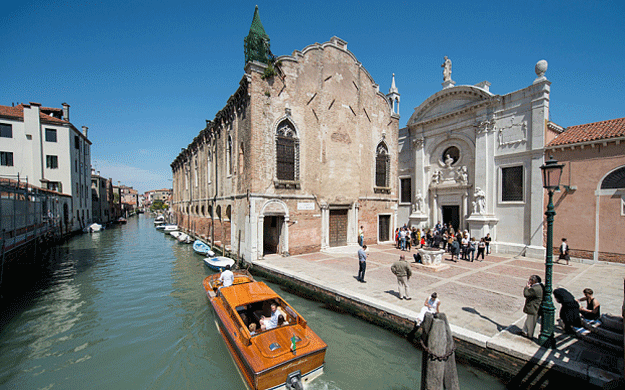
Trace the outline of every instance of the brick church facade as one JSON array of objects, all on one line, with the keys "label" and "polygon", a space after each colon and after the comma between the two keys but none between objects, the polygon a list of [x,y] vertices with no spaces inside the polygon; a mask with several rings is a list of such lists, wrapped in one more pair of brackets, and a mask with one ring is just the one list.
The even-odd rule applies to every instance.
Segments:
[{"label": "brick church facade", "polygon": [[390,242],[396,223],[399,116],[397,112],[399,96],[393,80],[389,94],[383,94],[370,75],[347,48],[347,43],[336,37],[327,42],[308,46],[287,56],[274,57],[269,50],[269,40],[260,22],[257,8],[245,45],[246,63],[239,87],[226,104],[172,163],[174,192],[173,209],[179,226],[245,259],[258,259],[267,254],[291,255],[314,252],[335,246],[356,245],[359,227],[364,225],[365,243]]}]

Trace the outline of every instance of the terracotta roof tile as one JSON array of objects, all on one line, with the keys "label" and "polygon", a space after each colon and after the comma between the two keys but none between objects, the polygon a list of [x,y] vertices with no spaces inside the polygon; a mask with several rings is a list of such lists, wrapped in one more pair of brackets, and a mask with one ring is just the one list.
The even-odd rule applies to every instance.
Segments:
[{"label": "terracotta roof tile", "polygon": [[[16,106],[4,106],[0,105],[0,117],[8,117],[22,119],[23,121],[23,113],[24,105],[20,104]],[[57,111],[61,109],[40,107],[40,118],[43,122],[54,123],[70,123],[66,121],[58,118],[53,117],[42,112],[42,110],[51,111]]]},{"label": "terracotta roof tile", "polygon": [[615,119],[569,127],[546,146],[549,147],[604,140],[625,136],[625,118],[618,118],[620,119]]}]

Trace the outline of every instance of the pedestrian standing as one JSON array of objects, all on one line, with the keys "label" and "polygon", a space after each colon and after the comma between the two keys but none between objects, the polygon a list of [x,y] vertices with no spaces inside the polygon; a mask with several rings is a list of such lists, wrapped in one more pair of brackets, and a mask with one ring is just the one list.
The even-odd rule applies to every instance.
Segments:
[{"label": "pedestrian standing", "polygon": [[[468,247],[469,248],[467,248],[470,255],[470,261],[473,262],[474,260],[476,248],[476,244],[474,236],[473,238],[472,236],[469,242]],[[468,255],[467,258],[469,257]]]},{"label": "pedestrian standing", "polygon": [[485,238],[484,236],[484,240],[486,245],[486,254],[491,254],[490,245],[492,239],[491,238],[489,233],[488,232]]},{"label": "pedestrian standing", "polygon": [[368,256],[368,253],[366,253],[367,246],[363,245],[358,251],[359,266],[358,277],[357,275],[357,280],[362,283],[366,283],[364,279],[366,267],[366,260]]},{"label": "pedestrian standing", "polygon": [[410,266],[406,260],[404,255],[402,254],[399,259],[391,266],[391,270],[397,278],[398,286],[399,298],[402,299],[411,300],[409,293],[408,281],[411,277],[412,273]]},{"label": "pedestrian standing", "polygon": [[562,238],[562,242],[559,249],[560,249],[560,254],[558,259],[555,263],[559,263],[559,260],[563,260],[562,259],[566,261],[566,265],[570,265],[570,261],[569,248],[566,238]]},{"label": "pedestrian standing", "polygon": [[480,255],[482,256],[482,260],[484,260],[485,253],[486,247],[485,238],[481,238],[479,244],[478,242],[476,259],[479,259]]},{"label": "pedestrian standing", "polygon": [[458,259],[460,255],[460,244],[457,237],[453,239],[451,246],[451,256],[452,254],[451,260],[455,262],[457,262]]},{"label": "pedestrian standing", "polygon": [[360,226],[359,233],[359,246],[361,246],[361,248],[364,244],[364,227],[362,226]]},{"label": "pedestrian standing", "polygon": [[468,234],[465,233],[462,239],[461,244],[461,249],[462,259],[464,260],[468,260],[468,256],[469,252],[468,251],[469,241]]},{"label": "pedestrian standing", "polygon": [[531,275],[523,291],[523,294],[526,300],[523,311],[527,316],[523,328],[522,335],[530,339],[533,339],[535,328],[537,322],[539,309],[542,302],[543,289],[540,285],[541,280],[538,275]]}]

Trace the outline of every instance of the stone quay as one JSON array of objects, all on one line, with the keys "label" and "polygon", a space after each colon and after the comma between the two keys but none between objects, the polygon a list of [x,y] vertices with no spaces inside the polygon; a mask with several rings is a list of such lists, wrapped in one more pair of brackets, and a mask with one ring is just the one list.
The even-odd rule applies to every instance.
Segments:
[{"label": "stone quay", "polygon": [[[546,349],[538,346],[539,325],[533,342],[520,335],[525,317],[522,311],[524,301],[523,290],[529,274],[544,274],[544,260],[506,254],[489,254],[484,261],[471,262],[460,260],[456,263],[450,261],[450,254],[444,254],[441,262],[449,268],[435,272],[411,262],[413,274],[409,282],[411,301],[399,300],[396,277],[390,271],[391,264],[403,253],[409,260],[416,251],[403,252],[388,244],[367,246],[369,254],[365,279],[368,283],[359,283],[356,279],[358,265],[356,245],[329,249],[322,252],[286,257],[273,254],[252,262],[250,271],[280,284],[304,296],[337,306],[345,311],[400,334],[406,334],[413,329],[414,319],[428,296],[436,291],[441,301],[441,312],[447,314],[457,347],[456,352],[457,359],[478,367],[496,376],[513,388],[528,388],[538,383],[551,385],[569,383],[590,388],[602,388],[623,380],[623,350],[603,349],[562,332],[560,327],[556,326],[556,349]],[[564,287],[577,297],[582,296],[582,290],[587,287],[593,288],[602,306],[602,313],[622,315],[625,267],[615,263],[598,263],[588,264],[571,262],[571,266],[554,264],[554,287]]]}]

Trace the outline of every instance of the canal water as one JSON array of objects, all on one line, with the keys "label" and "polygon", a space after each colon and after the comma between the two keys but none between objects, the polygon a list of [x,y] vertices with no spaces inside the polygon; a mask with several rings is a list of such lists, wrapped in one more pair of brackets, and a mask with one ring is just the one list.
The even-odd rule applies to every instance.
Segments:
[{"label": "canal water", "polygon": [[[0,322],[0,389],[243,389],[244,385],[214,322],[201,282],[211,271],[203,265],[202,257],[193,253],[191,245],[180,244],[170,237],[154,229],[153,220],[144,215],[129,219],[127,225],[113,227],[102,232],[78,236],[22,265],[4,268]],[[302,314],[328,345],[325,373],[308,387],[314,389],[414,389],[420,387],[421,352],[403,338],[349,315],[330,310],[323,305],[280,290],[278,285],[268,283]],[[504,389],[499,381],[476,369],[459,365],[461,389]]]}]

